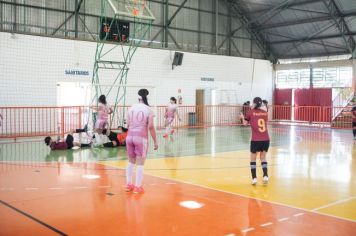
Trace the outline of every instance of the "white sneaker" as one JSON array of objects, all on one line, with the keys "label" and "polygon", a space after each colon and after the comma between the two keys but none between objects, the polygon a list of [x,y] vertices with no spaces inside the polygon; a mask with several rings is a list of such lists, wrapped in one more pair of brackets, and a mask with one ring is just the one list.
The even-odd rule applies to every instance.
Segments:
[{"label": "white sneaker", "polygon": [[264,184],[268,184],[269,179],[268,176],[264,176],[263,178],[263,182]]},{"label": "white sneaker", "polygon": [[253,182],[250,184],[255,185],[257,184],[257,178],[253,178],[252,181]]}]

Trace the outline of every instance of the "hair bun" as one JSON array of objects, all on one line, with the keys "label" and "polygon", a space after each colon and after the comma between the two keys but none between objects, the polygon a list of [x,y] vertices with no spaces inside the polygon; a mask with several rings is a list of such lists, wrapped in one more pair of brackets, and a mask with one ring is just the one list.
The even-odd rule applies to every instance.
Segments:
[{"label": "hair bun", "polygon": [[256,97],[253,99],[253,103],[258,104],[258,105],[262,104],[262,99],[260,97]]},{"label": "hair bun", "polygon": [[145,96],[149,95],[149,91],[146,89],[141,89],[138,91],[138,95],[143,96]]}]

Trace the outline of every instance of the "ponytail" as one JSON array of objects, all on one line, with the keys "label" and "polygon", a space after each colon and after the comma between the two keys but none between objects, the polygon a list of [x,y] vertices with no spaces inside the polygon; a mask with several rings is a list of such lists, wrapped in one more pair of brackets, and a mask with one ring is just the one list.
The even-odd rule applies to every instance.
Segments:
[{"label": "ponytail", "polygon": [[149,96],[149,91],[146,89],[141,89],[138,91],[138,95],[142,98],[143,103],[148,106],[149,106],[147,98],[148,94]]}]

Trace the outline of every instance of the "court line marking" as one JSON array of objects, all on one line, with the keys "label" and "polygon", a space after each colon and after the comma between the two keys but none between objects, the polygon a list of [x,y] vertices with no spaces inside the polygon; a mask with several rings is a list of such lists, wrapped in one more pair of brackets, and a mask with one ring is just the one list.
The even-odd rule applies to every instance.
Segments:
[{"label": "court line marking", "polygon": [[272,222],[268,222],[260,225],[262,227],[266,227],[274,224]]},{"label": "court line marking", "polygon": [[246,233],[254,230],[256,229],[252,227],[250,228],[248,228],[240,231],[243,233]]},{"label": "court line marking", "polygon": [[293,215],[294,217],[298,217],[304,215],[304,213],[298,213]]},{"label": "court line marking", "polygon": [[64,188],[59,187],[52,187],[47,189],[52,190],[60,190]]},{"label": "court line marking", "polygon": [[87,189],[89,187],[83,186],[76,186],[78,187],[73,187],[73,189]]},{"label": "court line marking", "polygon": [[284,217],[286,218],[282,218],[278,219],[278,222],[282,222],[288,220],[290,218],[288,217]]},{"label": "court line marking", "polygon": [[323,209],[336,205],[338,205],[338,204],[346,202],[351,200],[356,199],[356,196],[352,196],[354,197],[351,197],[344,199],[333,202],[329,204],[324,205],[317,208],[312,209],[311,211],[315,212],[320,210]]},{"label": "court line marking", "polygon": [[35,190],[39,190],[39,188],[32,187],[28,187],[24,189],[30,191]]},{"label": "court line marking", "polygon": [[[145,173],[145,175],[151,176],[152,177],[156,177],[161,179],[174,181],[180,183],[189,184],[194,186],[203,188],[215,191],[222,192],[227,194],[239,196],[244,198],[257,200],[282,206],[294,209],[299,210],[310,213],[326,216],[333,218],[340,219],[338,220],[343,220],[355,223],[356,221],[356,220],[354,220],[337,216],[325,213],[314,211],[309,209],[305,209],[294,206],[281,203],[273,201],[269,201],[262,199],[244,195],[237,193],[230,192],[218,189],[215,189],[207,186],[196,184],[191,182],[187,182],[179,180],[173,179],[168,178]],[[117,169],[126,170],[123,168],[119,168]],[[100,164],[103,165],[105,164]]]},{"label": "court line marking", "polygon": [[53,231],[62,236],[67,236],[69,235],[52,226],[44,222],[39,219],[36,218],[28,213],[25,212],[19,209],[8,203],[1,200],[0,199],[0,203],[17,212],[27,217],[40,224]]}]

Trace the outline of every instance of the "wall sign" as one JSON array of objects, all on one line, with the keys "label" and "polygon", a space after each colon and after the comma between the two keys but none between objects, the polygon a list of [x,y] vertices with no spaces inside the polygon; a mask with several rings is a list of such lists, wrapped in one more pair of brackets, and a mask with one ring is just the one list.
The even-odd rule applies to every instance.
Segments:
[{"label": "wall sign", "polygon": [[203,81],[214,82],[216,80],[214,78],[208,77],[201,77],[201,81]]},{"label": "wall sign", "polygon": [[91,75],[89,73],[89,71],[85,70],[69,69],[66,69],[68,70],[65,70],[65,74],[67,75],[74,76],[87,76]]}]

